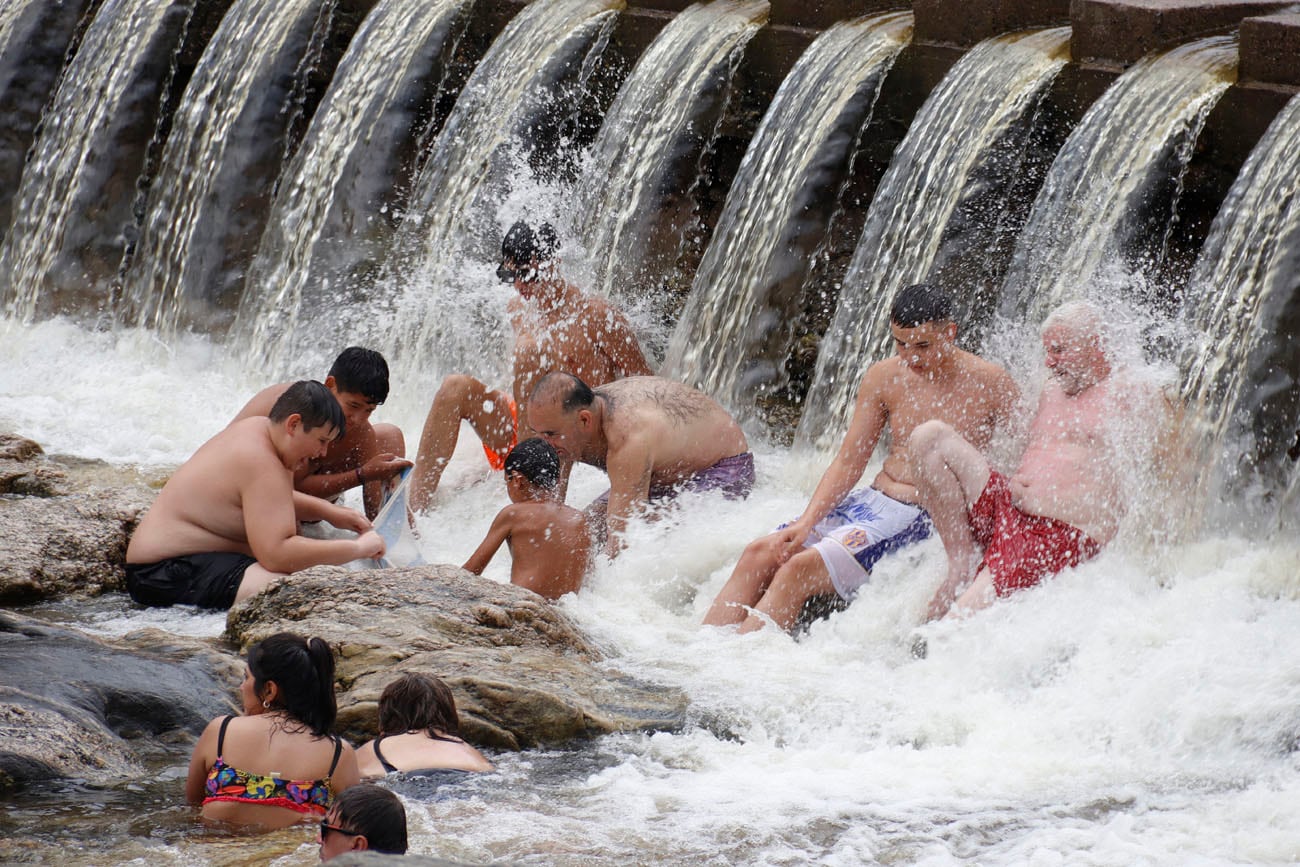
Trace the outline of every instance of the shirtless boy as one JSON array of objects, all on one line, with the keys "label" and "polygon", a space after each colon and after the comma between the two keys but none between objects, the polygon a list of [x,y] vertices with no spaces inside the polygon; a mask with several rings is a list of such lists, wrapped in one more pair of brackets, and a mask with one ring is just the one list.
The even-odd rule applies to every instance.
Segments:
[{"label": "shirtless boy", "polygon": [[[1171,406],[1155,384],[1112,369],[1104,341],[1104,326],[1099,310],[1081,301],[1059,307],[1043,323],[1042,338],[1050,381],[1044,386],[1019,465],[1009,479],[991,468],[982,454],[956,430],[939,420],[916,427],[910,441],[918,488],[948,557],[948,574],[928,607],[927,619],[977,610],[1014,591],[1037,585],[1043,578],[1092,558],[1114,537],[1127,506],[1124,479],[1116,448],[1152,447],[1152,456],[1171,430]],[[1116,442],[1117,427],[1132,433],[1123,444]]]},{"label": "shirtless boy", "polygon": [[[170,478],[134,532],[126,554],[127,587],[134,601],[153,606],[183,604],[222,609],[257,593],[276,578],[317,565],[334,565],[383,555],[384,543],[361,514],[294,490],[294,475],[312,460],[321,458],[333,441],[344,433],[345,416],[331,392],[317,381],[300,381],[290,386],[265,416],[236,421],[208,441]],[[298,521],[322,520],[360,534],[356,539],[317,540],[298,536]]]},{"label": "shirtless boy", "polygon": [[[825,472],[801,517],[747,546],[731,576],[706,615],[705,624],[717,626],[739,624],[740,633],[761,629],[769,619],[785,630],[792,630],[808,598],[834,593],[847,602],[864,586],[875,563],[884,555],[927,537],[932,529],[925,511],[921,508],[906,445],[914,429],[929,419],[941,419],[983,450],[988,448],[996,428],[1006,420],[1018,399],[1018,389],[1005,369],[956,347],[957,326],[951,319],[951,301],[940,288],[920,283],[901,290],[892,302],[890,323],[897,355],[871,365],[861,379],[853,416],[840,450]],[[854,491],[887,425],[891,431],[891,443],[882,468],[868,487]]]},{"label": "shirtless boy", "polygon": [[[502,470],[504,458],[518,441],[518,431],[530,430],[526,418],[517,418],[535,383],[549,371],[568,371],[597,386],[627,376],[652,373],[627,321],[620,312],[603,299],[583,293],[558,275],[557,238],[551,225],[543,223],[535,231],[522,221],[515,223],[502,241],[502,263],[497,273],[504,282],[512,282],[518,294],[507,306],[514,335],[512,393],[491,389],[470,375],[449,375],[440,386],[424,424],[410,486],[410,506],[418,512],[427,508],[456,445],[462,419],[468,421],[482,442],[490,466]],[[569,465],[562,467],[561,492],[566,487]]]},{"label": "shirtless boy", "polygon": [[730,498],[747,498],[754,483],[754,463],[745,436],[730,414],[707,395],[676,381],[652,376],[628,377],[594,389],[570,373],[551,373],[539,380],[528,401],[528,417],[533,430],[556,449],[562,463],[578,461],[601,468],[609,474],[611,490],[587,509],[598,535],[603,529],[609,556],[617,556],[628,521],[654,503],[672,498],[684,490],[719,490]]},{"label": "shirtless boy", "polygon": [[[295,473],[295,488],[313,496],[333,500],[350,488],[362,486],[364,507],[368,517],[374,519],[382,502],[384,484],[412,463],[404,459],[405,443],[400,429],[391,424],[370,424],[370,415],[388,398],[389,374],[387,363],[380,353],[359,347],[348,347],[336,358],[324,382],[343,409],[347,432],[331,444],[322,459],[311,461]],[[235,417],[235,421],[269,414],[271,408],[292,383],[272,385],[255,395]]]},{"label": "shirtless boy", "polygon": [[560,462],[555,450],[542,439],[531,438],[517,445],[506,458],[504,468],[507,490],[512,502],[497,515],[486,537],[462,568],[475,574],[481,574],[503,542],[508,545],[512,558],[511,583],[531,590],[552,601],[579,589],[589,564],[590,538],[583,513],[562,503],[559,496]]}]

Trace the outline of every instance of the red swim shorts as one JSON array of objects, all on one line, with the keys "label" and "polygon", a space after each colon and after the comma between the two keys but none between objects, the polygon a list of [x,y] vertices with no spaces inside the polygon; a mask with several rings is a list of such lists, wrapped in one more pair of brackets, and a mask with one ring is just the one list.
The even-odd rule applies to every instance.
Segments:
[{"label": "red swim shorts", "polygon": [[1025,513],[1013,506],[1007,478],[991,470],[989,481],[969,511],[969,521],[976,540],[984,549],[982,568],[986,567],[991,571],[997,596],[1005,596],[1016,590],[1034,586],[1047,576],[1090,559],[1099,552],[1101,546],[1080,529],[1059,520]]},{"label": "red swim shorts", "polygon": [[504,453],[498,453],[484,443],[483,448],[488,461],[493,470],[500,471],[504,470],[506,458],[518,443],[518,416],[516,403],[512,397],[509,401],[509,406],[512,418],[512,435],[510,444]]}]

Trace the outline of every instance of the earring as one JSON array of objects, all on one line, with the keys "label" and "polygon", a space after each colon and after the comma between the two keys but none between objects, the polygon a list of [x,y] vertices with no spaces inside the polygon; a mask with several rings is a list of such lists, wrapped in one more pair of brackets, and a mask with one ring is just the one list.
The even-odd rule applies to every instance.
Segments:
[{"label": "earring", "polygon": [[269,700],[263,700],[262,705],[264,709],[269,709],[271,705],[270,704]]}]

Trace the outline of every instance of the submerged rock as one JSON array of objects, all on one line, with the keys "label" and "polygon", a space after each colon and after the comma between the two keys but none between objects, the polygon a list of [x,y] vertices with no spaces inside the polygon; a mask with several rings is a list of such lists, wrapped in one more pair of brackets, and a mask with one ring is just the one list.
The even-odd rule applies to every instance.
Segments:
[{"label": "submerged rock", "polygon": [[114,641],[98,639],[66,627],[55,626],[11,612],[0,612],[0,791],[33,781],[74,776],[96,784],[117,781],[140,772],[139,756],[159,750],[174,750],[173,741],[188,741],[213,717],[232,710],[231,698],[243,667],[237,658],[197,640],[180,639],[150,628]]},{"label": "submerged rock", "polygon": [[520,749],[619,731],[676,729],[684,722],[685,700],[679,693],[625,677],[605,664],[602,655],[555,606],[528,590],[482,578],[448,565],[355,572],[339,567],[317,567],[280,582],[230,611],[226,635],[243,648],[281,630],[323,638],[336,648],[340,732],[358,742],[376,735],[377,699],[383,688],[402,671],[419,671],[441,677],[455,692],[465,739],[488,747]]}]

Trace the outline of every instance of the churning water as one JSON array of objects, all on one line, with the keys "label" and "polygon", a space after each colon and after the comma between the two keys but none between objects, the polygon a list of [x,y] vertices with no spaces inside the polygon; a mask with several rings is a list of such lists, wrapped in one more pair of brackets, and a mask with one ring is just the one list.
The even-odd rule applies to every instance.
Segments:
[{"label": "churning water", "polygon": [[[399,781],[412,824],[412,851],[459,859],[556,865],[629,864],[1289,864],[1300,858],[1300,629],[1300,548],[1288,532],[1266,543],[1219,531],[1166,547],[1119,543],[1088,564],[964,622],[928,625],[929,657],[911,658],[911,636],[943,566],[936,542],[885,563],[851,609],[817,625],[798,643],[771,630],[743,638],[697,625],[746,541],[801,510],[822,466],[759,445],[759,488],[745,504],[694,498],[666,520],[636,528],[630,549],[559,604],[626,672],[683,690],[692,700],[691,720],[682,732],[612,736],[563,750],[492,756],[500,772],[433,792]],[[92,332],[58,319],[29,325],[0,321],[0,426],[41,440],[50,451],[158,467],[176,465],[219,428],[264,381],[244,363],[245,353],[190,336],[164,345],[149,331]],[[153,779],[95,790],[69,782],[6,803],[0,860],[78,864],[315,863],[311,831],[299,828],[256,839],[227,838],[197,829],[181,801],[186,747],[159,758]],[[423,526],[429,560],[460,563],[506,498],[499,477],[489,475],[467,434]],[[215,637],[224,625],[221,616],[180,611],[135,613],[123,596],[48,613],[94,631],[119,633],[145,625]],[[404,393],[378,411],[383,419],[417,431],[429,394]],[[583,501],[603,489],[603,477],[591,470],[575,477],[572,500]],[[502,553],[488,576],[507,581],[509,559]],[[325,358],[306,360],[299,375],[322,375]]]}]

